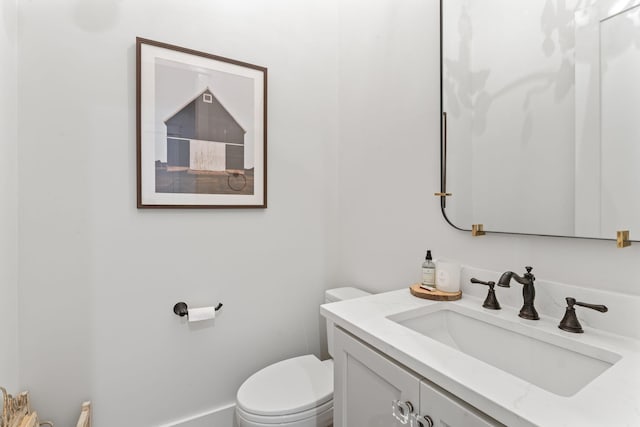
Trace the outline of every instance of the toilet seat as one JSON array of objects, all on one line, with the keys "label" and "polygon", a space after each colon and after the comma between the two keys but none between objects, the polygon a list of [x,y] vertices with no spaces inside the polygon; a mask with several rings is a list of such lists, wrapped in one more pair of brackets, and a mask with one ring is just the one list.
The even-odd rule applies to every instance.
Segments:
[{"label": "toilet seat", "polygon": [[333,406],[333,361],[329,360],[322,362],[313,355],[305,355],[276,363],[257,372],[246,380],[239,389],[237,395],[237,411],[239,416],[250,422],[268,425],[273,424],[282,424],[299,422],[319,416],[331,419]]}]

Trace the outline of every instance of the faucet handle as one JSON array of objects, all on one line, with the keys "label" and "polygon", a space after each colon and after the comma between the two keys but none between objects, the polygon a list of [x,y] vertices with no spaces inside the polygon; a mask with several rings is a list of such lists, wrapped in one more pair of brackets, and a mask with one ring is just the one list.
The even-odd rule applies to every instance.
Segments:
[{"label": "faucet handle", "polygon": [[576,305],[596,310],[603,313],[608,311],[608,308],[604,305],[590,304],[576,301],[576,299],[572,297],[566,297],[567,306],[565,314],[558,327],[563,330],[570,332],[577,333],[582,333],[584,332],[577,318],[575,311],[574,305]]},{"label": "faucet handle", "polygon": [[574,298],[566,298],[568,304],[575,304],[575,305],[584,307],[596,310],[603,313],[608,311],[608,308],[604,305],[590,304],[576,301]]},{"label": "faucet handle", "polygon": [[494,287],[496,282],[492,281],[482,281],[475,278],[471,278],[470,281],[472,283],[476,283],[485,285],[489,286],[489,290],[486,298],[482,306],[489,309],[497,310],[501,309],[500,305],[496,297]]},{"label": "faucet handle", "polygon": [[475,283],[482,284],[489,286],[491,288],[493,288],[495,284],[495,282],[491,281],[482,281],[475,278],[471,278],[470,281],[471,283]]},{"label": "faucet handle", "polygon": [[528,266],[525,267],[525,268],[527,271],[527,273],[530,273],[533,268],[534,267]]}]

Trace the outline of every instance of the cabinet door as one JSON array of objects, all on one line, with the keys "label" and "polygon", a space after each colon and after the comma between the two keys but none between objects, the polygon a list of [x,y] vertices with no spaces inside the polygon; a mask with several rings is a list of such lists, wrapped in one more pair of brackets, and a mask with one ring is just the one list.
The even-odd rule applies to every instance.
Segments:
[{"label": "cabinet door", "polygon": [[393,427],[403,425],[392,414],[392,405],[394,401],[399,401],[404,404],[408,401],[417,411],[419,402],[420,384],[420,379],[370,347],[336,327],[334,341],[334,427]]},{"label": "cabinet door", "polygon": [[[420,391],[420,406],[419,419],[425,416],[429,416],[433,423],[433,427],[489,427],[504,426],[502,424],[459,399],[426,381],[422,381]],[[430,427],[428,422],[422,422],[423,427]]]}]

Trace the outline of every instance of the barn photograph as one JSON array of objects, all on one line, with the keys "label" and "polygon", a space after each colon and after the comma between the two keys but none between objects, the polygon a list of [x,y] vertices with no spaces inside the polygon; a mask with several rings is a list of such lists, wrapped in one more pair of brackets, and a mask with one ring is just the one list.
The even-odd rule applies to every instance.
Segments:
[{"label": "barn photograph", "polygon": [[138,63],[139,83],[138,106],[139,116],[138,207],[266,207],[266,68],[185,48],[145,39],[138,39]]},{"label": "barn photograph", "polygon": [[156,165],[156,191],[171,193],[242,194],[253,194],[253,169],[245,169],[245,130],[208,87],[164,122],[166,129],[166,162],[158,161]]}]

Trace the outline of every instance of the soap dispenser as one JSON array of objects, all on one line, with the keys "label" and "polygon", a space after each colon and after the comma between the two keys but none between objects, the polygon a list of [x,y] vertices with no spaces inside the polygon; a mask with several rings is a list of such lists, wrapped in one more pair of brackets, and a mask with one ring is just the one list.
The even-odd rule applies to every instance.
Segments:
[{"label": "soap dispenser", "polygon": [[431,250],[427,250],[427,251],[424,263],[422,265],[422,280],[421,287],[428,290],[432,291],[436,290],[435,282],[436,272],[436,267],[432,260]]}]

